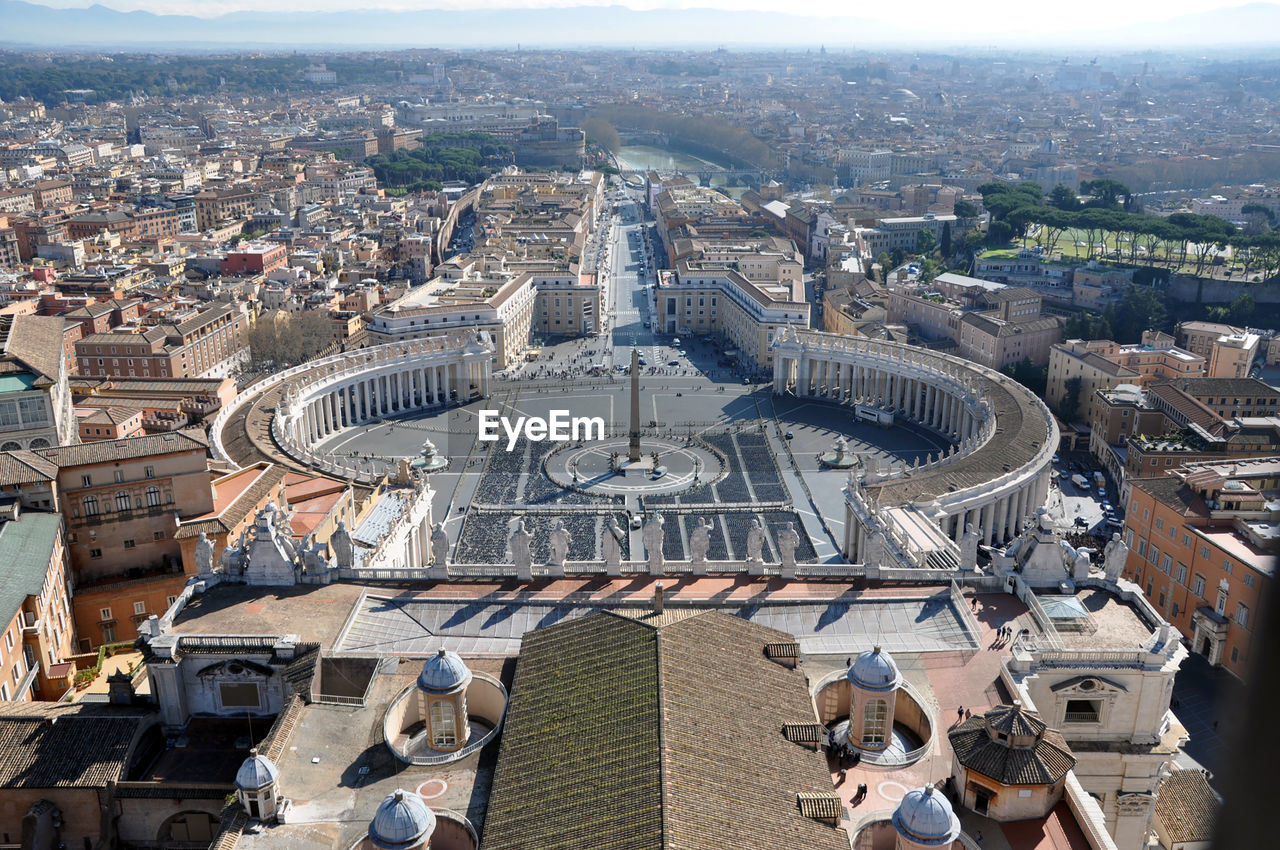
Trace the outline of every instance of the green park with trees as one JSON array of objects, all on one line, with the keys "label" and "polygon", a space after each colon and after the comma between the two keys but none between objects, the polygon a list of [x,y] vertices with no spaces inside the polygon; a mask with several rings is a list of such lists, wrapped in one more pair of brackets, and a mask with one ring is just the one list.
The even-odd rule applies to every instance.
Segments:
[{"label": "green park with trees", "polygon": [[380,185],[410,191],[439,190],[444,181],[460,181],[470,184],[480,183],[513,161],[513,148],[491,135],[477,132],[433,133],[422,136],[422,148],[375,155],[366,159],[365,164],[372,168]]},{"label": "green park with trees", "polygon": [[1201,277],[1219,268],[1227,278],[1237,273],[1247,279],[1262,281],[1280,273],[1280,231],[1273,230],[1271,218],[1253,209],[1251,226],[1244,230],[1219,217],[1179,212],[1165,217],[1139,212],[1128,188],[1114,179],[1101,179],[1080,184],[1082,199],[1069,187],[1058,185],[1045,196],[1037,183],[988,183],[977,187],[992,218],[986,244],[996,247],[1020,239],[1025,248],[1033,239],[1047,257],[1059,254],[1064,258],[1109,260],[1127,265]]}]

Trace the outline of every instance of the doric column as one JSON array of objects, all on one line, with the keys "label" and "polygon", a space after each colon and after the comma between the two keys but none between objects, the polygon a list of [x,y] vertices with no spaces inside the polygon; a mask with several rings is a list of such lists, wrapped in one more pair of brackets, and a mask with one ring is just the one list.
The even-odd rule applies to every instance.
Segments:
[{"label": "doric column", "polygon": [[438,391],[438,374],[436,365],[428,368],[429,390],[429,396],[432,404],[438,404],[439,400]]},{"label": "doric column", "polygon": [[982,543],[985,545],[991,545],[993,536],[993,528],[995,513],[995,502],[988,502],[982,509],[980,522],[982,529]]}]

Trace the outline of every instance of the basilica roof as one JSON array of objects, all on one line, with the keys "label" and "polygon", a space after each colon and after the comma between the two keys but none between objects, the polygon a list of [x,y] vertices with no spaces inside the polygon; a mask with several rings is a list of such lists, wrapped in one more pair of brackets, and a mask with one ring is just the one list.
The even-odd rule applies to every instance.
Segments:
[{"label": "basilica roof", "polygon": [[831,794],[831,780],[823,755],[788,740],[783,725],[816,721],[803,673],[767,659],[765,645],[794,641],[790,636],[721,612],[687,613],[677,616],[639,617],[600,612],[530,632],[523,639],[485,826],[485,850],[579,848],[587,835],[593,848],[710,850],[727,846],[764,847],[849,848],[843,832],[801,814],[797,794]]}]

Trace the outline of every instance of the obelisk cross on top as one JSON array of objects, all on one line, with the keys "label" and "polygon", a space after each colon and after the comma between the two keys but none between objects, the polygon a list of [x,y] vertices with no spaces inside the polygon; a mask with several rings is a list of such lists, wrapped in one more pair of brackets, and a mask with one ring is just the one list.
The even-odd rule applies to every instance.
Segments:
[{"label": "obelisk cross on top", "polygon": [[639,356],[638,349],[633,348],[631,355],[630,420],[628,461],[635,463],[641,459],[640,438],[640,399],[639,376]]}]

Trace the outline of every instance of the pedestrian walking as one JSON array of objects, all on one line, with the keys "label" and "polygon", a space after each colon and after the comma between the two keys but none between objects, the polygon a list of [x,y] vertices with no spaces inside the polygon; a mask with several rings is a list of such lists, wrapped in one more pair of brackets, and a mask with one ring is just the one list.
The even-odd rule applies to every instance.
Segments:
[{"label": "pedestrian walking", "polygon": [[963,719],[964,713],[964,706],[959,706],[957,710],[957,722]]}]

